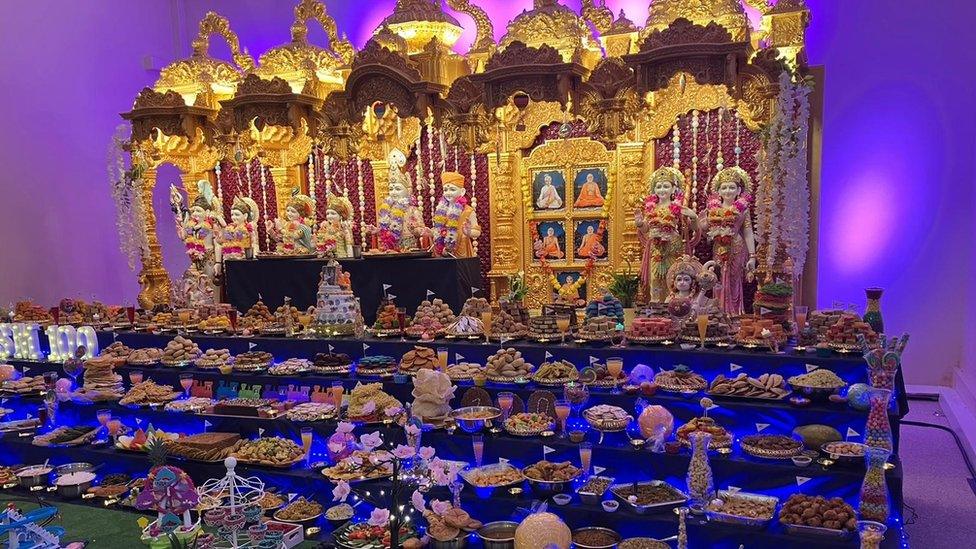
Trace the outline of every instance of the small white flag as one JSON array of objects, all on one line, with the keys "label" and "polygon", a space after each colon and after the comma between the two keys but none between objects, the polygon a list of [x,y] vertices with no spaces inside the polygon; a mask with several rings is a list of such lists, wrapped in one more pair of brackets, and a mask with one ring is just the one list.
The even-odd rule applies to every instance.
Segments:
[{"label": "small white flag", "polygon": [[809,373],[819,368],[818,366],[811,364],[805,364],[806,372]]},{"label": "small white flag", "polygon": [[382,285],[384,292],[387,290],[392,287],[392,286],[393,285],[384,283]]},{"label": "small white flag", "polygon": [[426,289],[426,296],[428,299],[435,295],[435,291],[434,293],[433,291],[428,289],[427,291]]},{"label": "small white flag", "polygon": [[259,437],[263,436],[265,429],[263,428],[258,428]]},{"label": "small white flag", "polygon": [[23,370],[23,374],[26,375],[29,371],[30,373],[30,368],[28,367],[24,367]]},{"label": "small white flag", "polygon": [[297,497],[297,493],[289,493],[288,496],[288,501],[292,501],[293,500]]},{"label": "small white flag", "polygon": [[550,447],[546,445],[543,446],[543,451],[544,455],[546,455],[555,451],[555,449]]},{"label": "small white flag", "polygon": [[597,357],[591,356],[589,356],[589,362],[591,366],[599,361]]},{"label": "small white flag", "polygon": [[472,294],[477,293],[481,291],[481,289],[476,287],[471,287],[471,290]]},{"label": "small white flag", "polygon": [[334,346],[330,344],[329,343],[328,348],[330,353],[333,353],[334,351]]},{"label": "small white flag", "polygon": [[860,436],[860,434],[850,427],[847,428],[846,435],[847,439]]},{"label": "small white flag", "polygon": [[253,350],[257,345],[256,343],[250,342],[249,341],[248,346],[249,350]]},{"label": "small white flag", "polygon": [[111,333],[114,343],[117,339],[117,335],[118,336],[117,332],[114,331],[112,332]]},{"label": "small white flag", "polygon": [[546,351],[545,354],[545,358],[547,361],[554,357],[553,356],[550,351]]},{"label": "small white flag", "polygon": [[712,401],[712,404],[708,405],[710,406],[705,407],[706,410],[710,410],[719,406],[713,402],[715,401]]},{"label": "small white flag", "polygon": [[25,415],[28,420],[33,419],[33,414],[29,413]]},{"label": "small white flag", "polygon": [[764,430],[769,427],[770,424],[766,423],[757,423],[755,424],[757,432],[757,433],[761,433]]},{"label": "small white flag", "polygon": [[212,427],[212,423],[208,420],[205,420],[204,423],[204,431],[206,432],[207,429],[211,427]]},{"label": "small white flag", "polygon": [[509,462],[510,461],[506,458],[500,457],[499,459],[499,463],[502,464],[508,464]]},{"label": "small white flag", "polygon": [[598,475],[607,470],[605,469],[607,468],[597,466],[593,466],[593,470],[594,474]]},{"label": "small white flag", "polygon": [[730,371],[733,372],[737,371],[743,368],[741,367],[743,366],[734,363],[730,363]]},{"label": "small white flag", "polygon": [[143,421],[141,418],[135,418],[135,421],[137,425],[141,425]]},{"label": "small white flag", "polygon": [[371,347],[368,344],[364,343],[362,344],[364,353]]},{"label": "small white flag", "polygon": [[763,315],[770,313],[772,311],[769,309],[764,307],[760,307],[760,314]]},{"label": "small white flag", "polygon": [[393,294],[387,294],[387,297],[392,300],[393,298],[394,300],[397,296]]},{"label": "small white flag", "polygon": [[812,479],[810,477],[796,476],[796,482],[798,486],[801,486],[807,482]]},{"label": "small white flag", "polygon": [[464,360],[464,356],[459,353],[455,353],[455,358],[456,362],[460,362],[460,361]]},{"label": "small white flag", "polygon": [[731,485],[727,487],[727,492],[734,495],[734,494],[738,493],[741,489],[741,488],[734,486],[731,486]]},{"label": "small white flag", "polygon": [[4,404],[10,399],[6,398],[2,398],[4,399],[0,399],[0,405]]}]

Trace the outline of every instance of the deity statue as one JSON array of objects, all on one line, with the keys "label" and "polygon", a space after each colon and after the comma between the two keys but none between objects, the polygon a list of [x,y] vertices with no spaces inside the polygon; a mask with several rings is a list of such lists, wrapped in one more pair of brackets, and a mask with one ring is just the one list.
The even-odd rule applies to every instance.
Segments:
[{"label": "deity statue", "polygon": [[444,172],[441,176],[443,194],[434,211],[433,222],[434,252],[438,255],[451,255],[457,257],[473,257],[475,253],[474,243],[481,234],[481,230],[474,209],[469,205],[465,196],[464,177],[456,172]]},{"label": "deity statue", "polygon": [[586,303],[580,295],[580,290],[586,282],[586,277],[582,276],[575,277],[571,274],[566,276],[565,282],[560,282],[555,274],[550,274],[550,282],[554,291],[554,302],[574,306],[580,306]]},{"label": "deity statue", "polygon": [[573,206],[577,208],[596,207],[602,207],[605,203],[598,183],[595,181],[593,173],[587,173],[585,181],[580,190],[579,194]]},{"label": "deity statue", "polygon": [[544,237],[536,240],[534,246],[537,257],[542,258],[561,259],[565,255],[561,248],[558,237],[556,237],[554,228],[549,227]]},{"label": "deity statue", "polygon": [[250,198],[238,195],[234,200],[230,211],[231,220],[220,233],[219,242],[219,249],[220,257],[217,264],[218,270],[223,259],[248,259],[256,257],[259,250],[259,241],[256,224],[259,211],[256,202]]},{"label": "deity statue", "polygon": [[320,225],[315,237],[316,248],[320,256],[346,258],[353,256],[353,241],[352,228],[350,219],[352,214],[352,205],[348,199],[341,195],[329,195],[328,200],[326,218]]},{"label": "deity statue", "polygon": [[[704,265],[694,257],[690,255],[684,255],[672,264],[667,273],[667,278],[669,293],[666,299],[666,303],[688,302],[687,314],[677,316],[689,316],[701,313],[706,313],[715,309],[714,300],[707,297],[706,293],[714,287],[717,281],[717,277],[714,272],[714,262],[710,261]],[[683,307],[673,307],[672,310],[681,310]]]},{"label": "deity statue", "polygon": [[548,173],[543,175],[544,183],[539,193],[536,203],[537,209],[560,209],[563,205],[563,201],[553,183],[552,176]]},{"label": "deity statue", "polygon": [[411,193],[411,183],[409,177],[402,171],[406,164],[406,158],[402,152],[393,148],[388,155],[390,169],[388,193],[377,213],[378,226],[367,226],[369,234],[377,234],[379,250],[393,252],[414,250],[418,248],[418,239],[427,232],[423,219],[415,198]]},{"label": "deity statue", "polygon": [[208,180],[197,181],[198,195],[188,207],[184,206],[181,191],[174,185],[170,185],[170,203],[177,221],[178,235],[184,243],[186,252],[197,271],[209,277],[215,275],[215,261],[219,256],[217,235],[223,223],[216,210],[217,204]]},{"label": "deity statue", "polygon": [[312,225],[314,221],[313,203],[310,197],[295,192],[289,200],[286,206],[284,219],[278,217],[271,231],[271,236],[278,244],[277,252],[282,255],[300,255],[314,253],[315,249],[312,240]]},{"label": "deity statue", "polygon": [[720,267],[721,280],[719,296],[722,309],[730,315],[738,315],[744,313],[743,283],[746,278],[751,278],[756,267],[756,248],[749,207],[752,198],[748,192],[751,185],[751,178],[745,170],[737,166],[722,169],[713,177],[711,184],[711,194],[708,200],[706,213],[699,219],[700,227],[713,243],[713,257]]},{"label": "deity statue", "polygon": [[[666,276],[671,266],[683,251],[684,241],[682,233],[682,220],[687,219],[689,228],[696,229],[698,214],[682,204],[684,179],[680,171],[673,167],[667,166],[655,170],[650,179],[651,194],[644,199],[643,205],[636,213],[636,225],[642,249],[642,257],[640,275],[640,295],[649,296],[653,302],[662,302],[666,295],[667,283]],[[697,240],[697,234],[690,239],[688,244],[691,248]]]},{"label": "deity statue", "polygon": [[581,243],[575,254],[579,258],[599,257],[604,255],[606,251],[601,241],[600,235],[595,232],[593,225],[587,225],[587,232],[583,235]]}]

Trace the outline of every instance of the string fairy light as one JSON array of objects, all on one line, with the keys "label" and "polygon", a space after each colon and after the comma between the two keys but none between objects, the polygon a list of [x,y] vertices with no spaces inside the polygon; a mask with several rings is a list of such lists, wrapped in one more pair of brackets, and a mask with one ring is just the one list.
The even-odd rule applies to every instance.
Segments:
[{"label": "string fairy light", "polygon": [[691,205],[692,210],[697,210],[697,196],[699,191],[698,180],[698,159],[699,114],[699,110],[694,110],[692,114],[692,120],[691,124],[692,128],[692,182]]},{"label": "string fairy light", "polygon": [[357,184],[360,207],[360,217],[361,245],[365,250],[366,246],[367,234],[365,216],[366,218],[364,187],[362,171],[360,164],[359,165],[360,159],[357,157],[354,161],[356,166],[357,174]]},{"label": "string fairy light", "polygon": [[417,200],[419,208],[422,218],[425,210],[425,201],[422,196],[423,188],[422,183],[424,179],[423,172],[422,149],[422,131],[419,132],[414,146],[416,157],[414,169],[415,169],[415,175],[411,191],[412,196]]}]

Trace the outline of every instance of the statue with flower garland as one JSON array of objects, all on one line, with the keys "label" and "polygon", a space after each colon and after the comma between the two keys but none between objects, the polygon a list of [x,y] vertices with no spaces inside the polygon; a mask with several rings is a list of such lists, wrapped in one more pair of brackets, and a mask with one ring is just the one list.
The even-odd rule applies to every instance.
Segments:
[{"label": "statue with flower garland", "polygon": [[303,255],[315,253],[315,247],[312,241],[312,224],[314,224],[314,206],[310,197],[296,192],[289,200],[286,206],[284,218],[278,218],[270,229],[270,236],[278,243],[277,250],[278,255]]},{"label": "statue with flower garland", "polygon": [[412,185],[408,175],[403,171],[406,164],[406,157],[402,152],[394,148],[388,154],[389,170],[388,194],[377,211],[377,226],[370,225],[366,227],[370,234],[376,235],[376,244],[380,252],[399,252],[419,249],[419,238],[427,232],[422,215],[411,192]]},{"label": "statue with flower garland", "polygon": [[472,257],[476,255],[474,242],[481,236],[481,229],[474,210],[469,204],[465,195],[464,178],[459,172],[445,172],[441,174],[442,189],[442,196],[435,209],[433,217],[433,225],[434,253],[439,256]]},{"label": "statue with flower garland", "polygon": [[698,217],[695,212],[683,204],[684,177],[678,169],[666,165],[654,171],[650,178],[650,193],[636,213],[635,218],[639,241],[642,247],[642,258],[640,272],[640,286],[639,295],[645,296],[656,302],[663,302],[666,296],[668,271],[677,258],[697,241],[697,233],[690,239],[685,238],[682,230],[690,226],[692,230],[696,229]]},{"label": "statue with flower garland", "polygon": [[170,185],[170,203],[176,219],[178,235],[185,245],[185,251],[198,272],[212,277],[215,273],[215,263],[220,254],[218,236],[221,229],[224,224],[216,209],[217,204],[209,181],[201,179],[197,183],[198,195],[188,207],[184,205],[182,192],[174,185]]},{"label": "statue with flower garland", "polygon": [[714,271],[714,262],[710,261],[703,265],[698,259],[690,255],[684,255],[669,268],[667,275],[669,293],[666,299],[669,311],[674,317],[685,318],[701,313],[705,313],[715,310],[715,302],[705,294],[715,286],[717,277]]},{"label": "statue with flower garland", "polygon": [[751,202],[749,191],[751,179],[747,172],[739,166],[723,168],[713,177],[706,211],[699,221],[700,226],[713,245],[713,257],[719,266],[721,278],[719,297],[722,309],[731,315],[741,315],[744,311],[743,284],[746,279],[751,278],[756,267],[756,247],[749,207]]},{"label": "statue with flower garland", "polygon": [[236,196],[232,204],[230,214],[231,219],[220,233],[219,244],[220,259],[217,264],[218,270],[223,259],[250,259],[257,256],[259,240],[257,230],[258,206],[254,200],[245,196]]},{"label": "statue with flower garland", "polygon": [[316,249],[320,257],[341,258],[348,258],[353,256],[353,238],[351,221],[352,205],[348,198],[341,195],[330,195],[327,202],[326,219],[320,224],[315,236]]}]

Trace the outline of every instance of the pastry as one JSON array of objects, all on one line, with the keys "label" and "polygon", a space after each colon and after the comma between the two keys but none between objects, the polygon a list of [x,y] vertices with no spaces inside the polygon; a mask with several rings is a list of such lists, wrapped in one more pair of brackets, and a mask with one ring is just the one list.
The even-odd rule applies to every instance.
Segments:
[{"label": "pastry", "polygon": [[448,366],[447,375],[453,380],[463,380],[472,379],[477,374],[483,374],[483,369],[479,364],[468,362],[460,362]]},{"label": "pastry", "polygon": [[198,325],[198,329],[205,332],[221,332],[230,330],[232,326],[229,317],[222,315],[213,315],[201,321]]},{"label": "pastry", "polygon": [[431,510],[424,510],[423,515],[428,524],[427,532],[432,539],[441,542],[452,542],[462,535],[467,535],[481,527],[482,523],[472,518],[467,512],[460,508],[452,506],[437,513]]},{"label": "pastry", "polygon": [[672,370],[664,370],[655,375],[654,381],[662,390],[674,392],[695,392],[703,390],[707,387],[707,383],[702,376],[694,372],[688,367],[684,365],[678,365]]},{"label": "pastry", "polygon": [[719,396],[734,396],[738,397],[777,400],[783,398],[791,392],[786,387],[783,376],[776,374],[763,374],[757,378],[753,378],[744,373],[740,373],[734,378],[729,378],[721,374],[713,380],[708,390],[708,394]]},{"label": "pastry", "polygon": [[477,318],[481,317],[482,313],[491,312],[491,306],[487,300],[487,299],[479,297],[471,297],[465,301],[460,314],[462,316],[469,316]]},{"label": "pastry", "polygon": [[251,372],[263,370],[269,366],[273,360],[271,353],[260,351],[249,351],[235,356],[233,364],[234,371]]},{"label": "pastry", "polygon": [[392,475],[393,470],[392,463],[392,455],[384,450],[377,450],[370,452],[363,450],[356,450],[349,456],[342,459],[335,465],[322,470],[322,474],[334,481],[343,480],[359,480],[383,478]]},{"label": "pastry", "polygon": [[312,363],[312,367],[315,372],[325,374],[347,373],[351,370],[352,360],[347,354],[328,352],[330,353],[317,353],[314,358]]},{"label": "pastry", "polygon": [[361,358],[358,362],[356,369],[357,375],[372,376],[378,376],[382,377],[391,375],[397,368],[397,361],[393,357],[384,355],[370,355]]},{"label": "pastry", "polygon": [[451,310],[449,305],[439,298],[435,298],[433,301],[425,300],[421,302],[416,311],[413,321],[415,323],[419,322],[426,318],[434,318],[441,326],[446,326],[453,323],[456,319],[454,314]]},{"label": "pastry", "polygon": [[461,315],[454,322],[448,325],[445,331],[447,335],[456,336],[478,336],[484,334],[484,325],[480,318]]},{"label": "pastry", "polygon": [[304,496],[300,496],[289,503],[284,507],[274,514],[274,518],[281,521],[290,522],[301,522],[310,520],[322,514],[323,509],[322,505],[312,500],[307,500]]},{"label": "pastry", "polygon": [[496,352],[488,358],[485,373],[489,379],[500,381],[513,381],[519,378],[527,378],[532,372],[532,365],[523,358],[521,352],[513,348],[507,348]]},{"label": "pastry", "polygon": [[417,374],[411,395],[414,399],[411,405],[412,416],[419,418],[426,423],[436,423],[446,418],[451,412],[450,401],[454,398],[455,387],[445,373],[431,369],[420,369]]},{"label": "pastry", "polygon": [[244,441],[236,450],[233,455],[243,462],[279,467],[284,466],[289,466],[303,459],[305,455],[304,449],[292,440],[280,437],[263,437],[256,440]]},{"label": "pastry", "polygon": [[846,382],[830,370],[822,369],[817,369],[805,374],[793,376],[788,379],[788,382],[795,387],[811,388],[816,389],[839,389],[848,385]]},{"label": "pastry", "polygon": [[532,375],[532,379],[538,383],[564,383],[568,381],[576,381],[579,377],[579,372],[573,363],[565,360],[546,362],[542,363]]},{"label": "pastry", "polygon": [[202,355],[202,353],[198,345],[189,339],[182,336],[177,336],[167,344],[163,351],[161,359],[161,364],[172,366],[177,366],[186,364],[194,361]]},{"label": "pastry", "polygon": [[133,350],[127,357],[126,362],[131,365],[142,366],[158,363],[163,354],[162,349],[153,347],[149,348],[142,348]]},{"label": "pastry", "polygon": [[385,299],[378,308],[376,315],[376,319],[373,325],[373,330],[399,330],[404,327],[400,326],[397,308],[392,299]]},{"label": "pastry", "polygon": [[291,408],[285,412],[285,416],[288,420],[301,422],[316,421],[333,417],[336,411],[335,406],[331,404],[314,402],[303,402]]},{"label": "pastry", "polygon": [[181,394],[169,386],[157,384],[151,380],[145,380],[131,387],[127,393],[119,400],[119,404],[125,405],[130,404],[143,405],[165,403],[176,399]]},{"label": "pastry", "polygon": [[574,479],[580,474],[581,470],[567,461],[563,462],[550,462],[545,459],[523,469],[523,473],[525,477],[531,480],[553,482],[560,482]]},{"label": "pastry", "polygon": [[249,319],[264,322],[270,322],[274,320],[274,316],[268,307],[259,299],[255,304],[251,306],[245,314],[243,319]]},{"label": "pastry", "polygon": [[312,367],[312,362],[306,359],[294,358],[290,358],[285,361],[271,366],[268,372],[269,374],[278,376],[295,375],[311,371]]},{"label": "pastry", "polygon": [[80,392],[83,399],[93,401],[118,400],[124,394],[122,379],[114,370],[118,361],[110,357],[98,357],[84,362],[83,386]]},{"label": "pastry", "polygon": [[508,310],[502,309],[492,314],[491,327],[491,334],[521,335],[527,331],[526,325],[520,320],[515,318]]},{"label": "pastry", "polygon": [[710,449],[727,448],[731,447],[732,441],[732,437],[730,433],[722,427],[715,423],[713,419],[708,417],[692,418],[689,422],[679,427],[676,431],[676,437],[683,445],[690,446],[688,435],[693,432],[704,432],[712,435],[708,447]]},{"label": "pastry", "polygon": [[416,318],[406,329],[406,335],[417,338],[431,339],[438,335],[443,333],[445,329],[443,324],[433,316],[424,316],[418,320]]},{"label": "pastry", "polygon": [[634,418],[623,409],[617,406],[609,405],[597,405],[587,409],[583,412],[583,416],[591,426],[599,430],[616,429],[621,425],[625,426]]},{"label": "pastry", "polygon": [[[43,376],[23,376],[15,380],[7,380],[2,383],[2,388],[4,393],[10,393],[23,395],[42,391],[47,387]],[[121,389],[121,376],[119,379]]]},{"label": "pastry", "polygon": [[492,487],[506,486],[524,481],[524,477],[518,469],[507,464],[493,464],[472,469],[463,473],[465,480],[474,486],[483,488]]},{"label": "pastry", "polygon": [[552,428],[553,422],[552,418],[545,414],[529,412],[523,412],[511,415],[505,422],[504,426],[509,433],[521,435],[533,435]]},{"label": "pastry", "polygon": [[432,348],[420,346],[415,346],[413,349],[404,354],[400,361],[399,368],[400,373],[414,374],[421,369],[425,369],[436,370],[438,366],[438,357],[436,351]]},{"label": "pastry", "polygon": [[601,298],[595,299],[588,303],[585,310],[586,318],[591,318],[601,316],[610,317],[617,323],[624,323],[624,309],[620,300],[609,293],[605,293]]},{"label": "pastry", "polygon": [[828,500],[821,496],[811,496],[803,494],[793,494],[784,502],[779,514],[779,522],[787,526],[805,526],[853,532],[856,526],[857,517],[853,508],[839,497],[832,498]]},{"label": "pastry", "polygon": [[195,362],[196,366],[202,369],[214,369],[219,368],[231,361],[231,352],[227,349],[207,349]]},{"label": "pastry", "polygon": [[774,435],[754,434],[745,436],[741,439],[740,444],[744,452],[753,456],[771,458],[782,458],[791,457],[800,453],[804,447],[801,441],[785,435]]},{"label": "pastry", "polygon": [[134,350],[120,342],[116,341],[111,344],[102,350],[100,354],[102,356],[108,356],[125,360]]},{"label": "pastry", "polygon": [[347,413],[348,418],[366,421],[377,420],[386,417],[386,411],[395,408],[402,408],[402,404],[395,398],[384,392],[382,383],[376,383],[364,384],[360,383],[350,392]]},{"label": "pastry", "polygon": [[215,402],[213,399],[202,397],[192,397],[184,399],[176,400],[167,403],[163,409],[174,412],[188,412],[192,413],[202,411],[213,406]]}]

